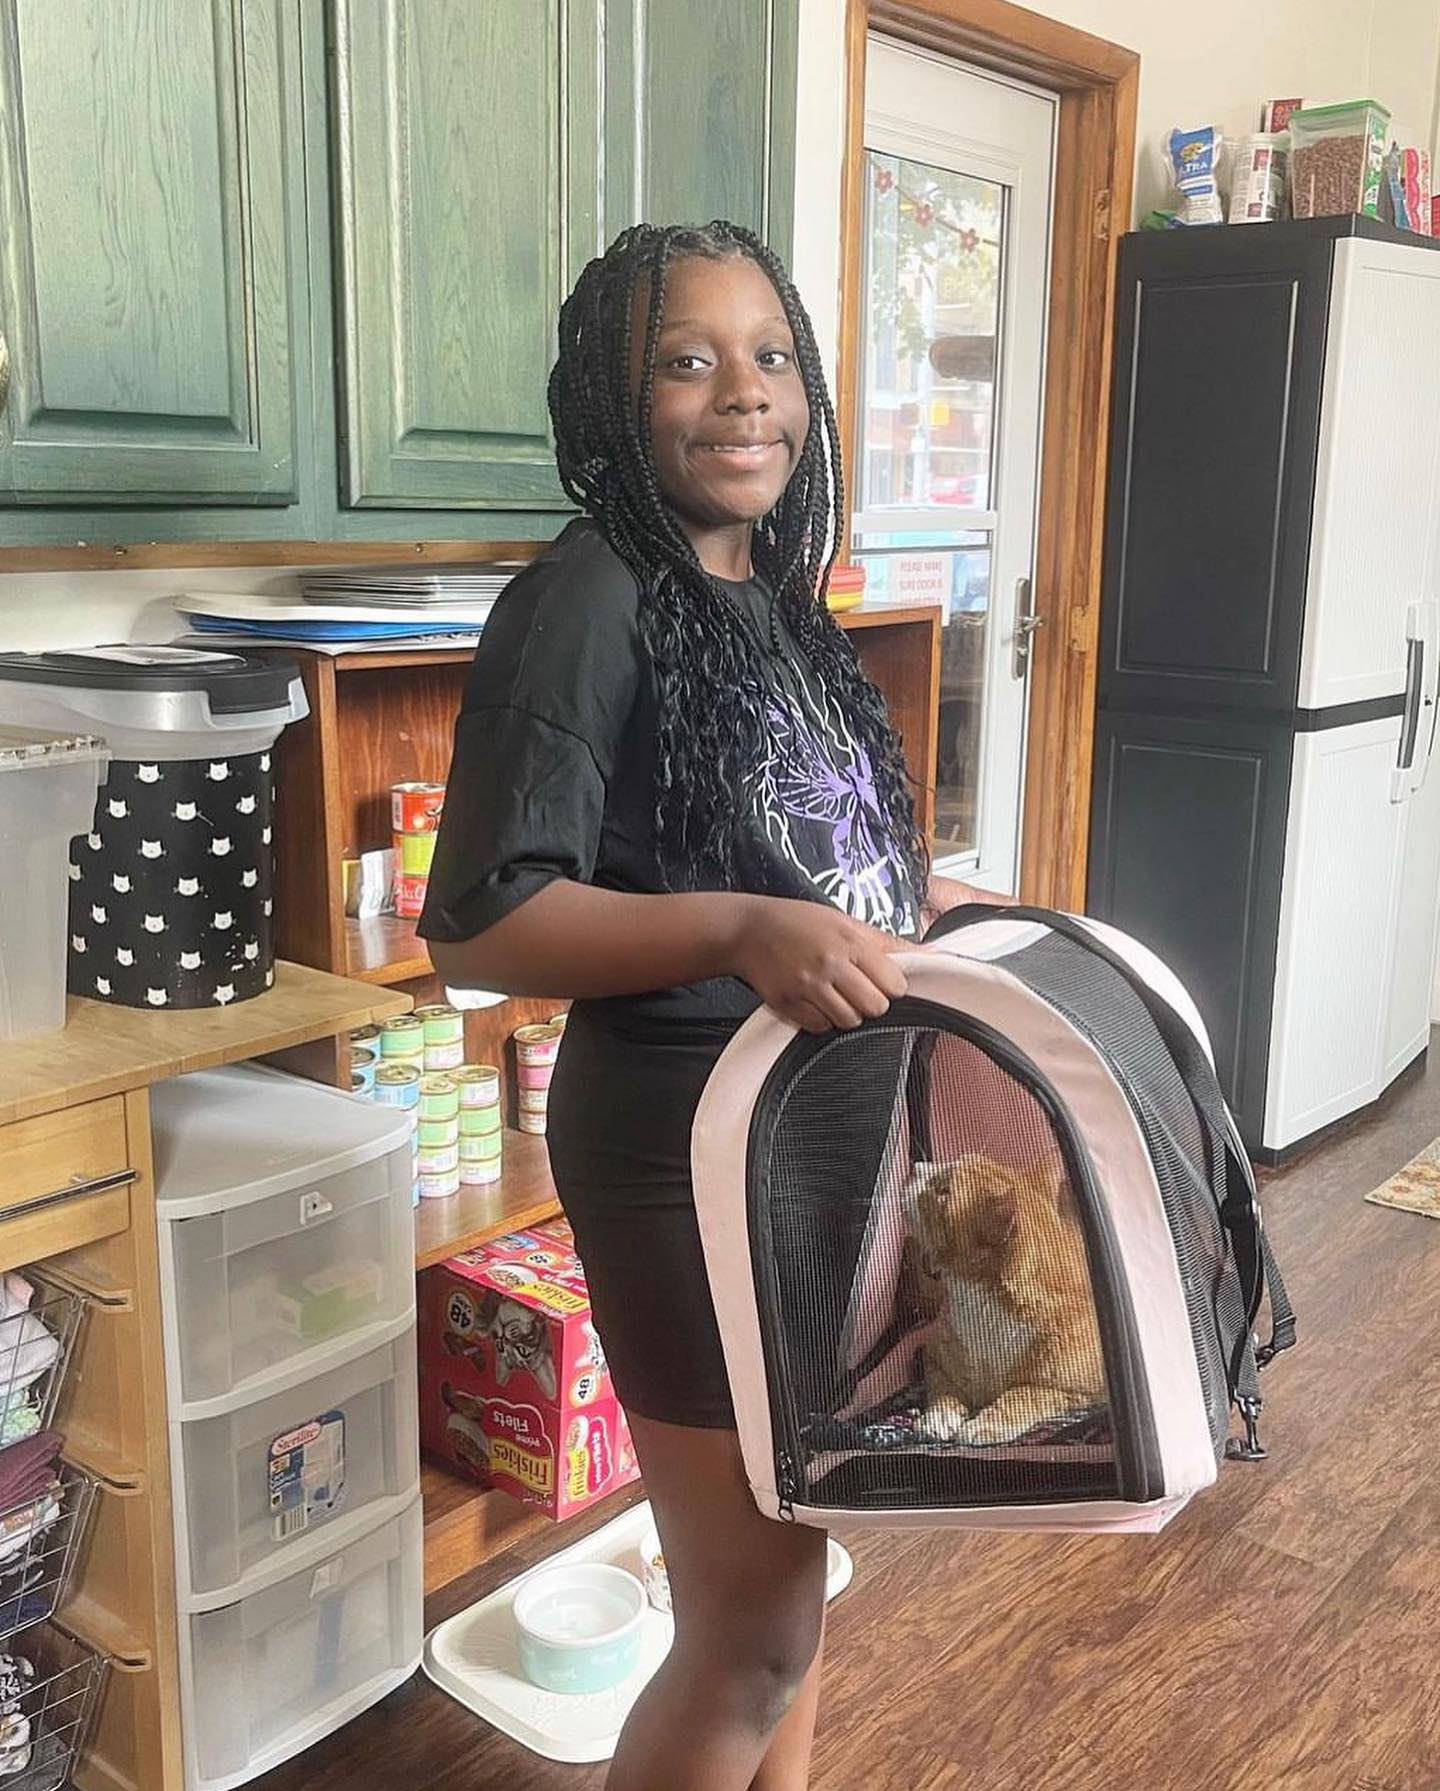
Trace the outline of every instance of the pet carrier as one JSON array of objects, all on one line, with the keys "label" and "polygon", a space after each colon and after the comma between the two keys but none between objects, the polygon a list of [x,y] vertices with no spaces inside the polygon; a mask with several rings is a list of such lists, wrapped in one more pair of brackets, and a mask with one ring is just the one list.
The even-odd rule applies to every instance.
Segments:
[{"label": "pet carrier", "polygon": [[[766,1011],[742,1027],[713,1074],[697,1114],[692,1154],[699,1221],[750,1482],[762,1511],[827,1527],[940,1524],[1046,1530],[1157,1530],[1215,1476],[1222,1456],[1260,1456],[1258,1367],[1294,1340],[1294,1322],[1262,1231],[1250,1165],[1218,1089],[1201,1020],[1179,981],[1141,944],[1105,925],[1043,910],[965,907],[944,918],[904,964],[910,991],[882,1018],[853,1031],[803,1036]],[[1273,1334],[1262,1347],[1254,1329],[1268,1287]],[[1246,1435],[1231,1439],[1232,1409],[1242,1414]]]}]

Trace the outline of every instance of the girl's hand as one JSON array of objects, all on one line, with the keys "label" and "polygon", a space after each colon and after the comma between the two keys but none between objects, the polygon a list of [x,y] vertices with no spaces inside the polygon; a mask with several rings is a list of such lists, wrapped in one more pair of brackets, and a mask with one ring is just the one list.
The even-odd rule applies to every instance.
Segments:
[{"label": "girl's hand", "polygon": [[770,897],[746,897],[738,914],[732,968],[778,1015],[809,1033],[821,1033],[834,1028],[852,1029],[868,1018],[879,1018],[887,1012],[892,1001],[906,994],[907,982],[890,955],[906,943],[849,918],[827,904]]}]

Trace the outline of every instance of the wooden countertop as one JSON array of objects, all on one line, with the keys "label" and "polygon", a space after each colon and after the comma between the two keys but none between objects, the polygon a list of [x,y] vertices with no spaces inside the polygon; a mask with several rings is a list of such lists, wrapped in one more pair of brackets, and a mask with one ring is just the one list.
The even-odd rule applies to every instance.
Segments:
[{"label": "wooden countertop", "polygon": [[70,999],[65,1029],[7,1043],[0,1052],[0,1125],[156,1083],[173,1075],[257,1057],[331,1036],[409,1010],[410,996],[281,961],[273,988],[262,996],[227,1007],[150,1012],[77,998]]}]

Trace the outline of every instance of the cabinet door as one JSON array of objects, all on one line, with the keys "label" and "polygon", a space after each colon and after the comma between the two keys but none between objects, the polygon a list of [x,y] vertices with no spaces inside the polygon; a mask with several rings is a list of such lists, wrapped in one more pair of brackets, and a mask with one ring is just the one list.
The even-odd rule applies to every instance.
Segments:
[{"label": "cabinet door", "polygon": [[286,504],[296,498],[292,346],[305,321],[293,316],[288,207],[301,188],[297,14],[285,0],[148,0],[145,6],[77,0],[9,0],[0,10],[0,321],[13,369],[8,403],[0,411],[0,503],[79,504],[148,502]]},{"label": "cabinet door", "polygon": [[794,126],[798,0],[612,0],[606,68],[606,224],[609,235],[636,221],[702,223],[721,217],[750,228],[788,258],[793,220]]},{"label": "cabinet door", "polygon": [[1336,243],[1299,697],[1301,707],[1315,709],[1394,696],[1406,687],[1406,609],[1440,598],[1440,361],[1427,347],[1440,339],[1440,252],[1430,247],[1355,237]]},{"label": "cabinet door", "polygon": [[558,310],[574,274],[599,247],[600,118],[598,79],[603,46],[596,0],[331,0],[334,133],[338,162],[339,285],[344,411],[341,469],[345,502],[362,506],[556,508],[565,504],[553,463],[545,398]]},{"label": "cabinet door", "polygon": [[1231,718],[1205,720],[1101,710],[1097,719],[1091,860],[1088,911],[1132,934],[1157,952],[1182,980],[1199,1009],[1214,1049],[1219,1082],[1248,1145],[1261,1144],[1291,761],[1291,733],[1285,725],[1258,725]]},{"label": "cabinet door", "polygon": [[1408,802],[1392,800],[1392,779],[1400,749],[1401,719],[1391,717],[1296,735],[1277,962],[1264,1144],[1281,1151],[1374,1100],[1382,1088],[1398,920],[1401,909]]}]

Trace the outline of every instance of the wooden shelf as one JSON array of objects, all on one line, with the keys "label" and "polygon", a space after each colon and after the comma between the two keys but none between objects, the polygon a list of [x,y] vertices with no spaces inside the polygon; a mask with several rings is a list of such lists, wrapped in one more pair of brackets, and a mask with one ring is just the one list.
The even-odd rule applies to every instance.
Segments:
[{"label": "wooden shelf", "polygon": [[445,666],[468,665],[474,657],[474,646],[456,648],[410,649],[399,647],[384,650],[376,649],[334,655],[334,668],[337,673],[429,665]]},{"label": "wooden shelf", "polygon": [[346,919],[347,972],[352,978],[370,984],[392,986],[432,976],[434,972],[426,947],[416,934],[414,921],[393,916],[376,916],[362,920]]},{"label": "wooden shelf", "polygon": [[416,1269],[424,1270],[505,1233],[557,1216],[561,1211],[550,1170],[545,1138],[508,1130],[504,1136],[503,1181],[488,1187],[463,1187],[458,1194],[443,1199],[423,1200],[415,1211]]},{"label": "wooden shelf", "polygon": [[889,625],[910,625],[937,622],[941,612],[938,605],[896,605],[876,604],[868,605],[862,604],[854,609],[839,614],[836,618],[843,630],[865,629]]}]

